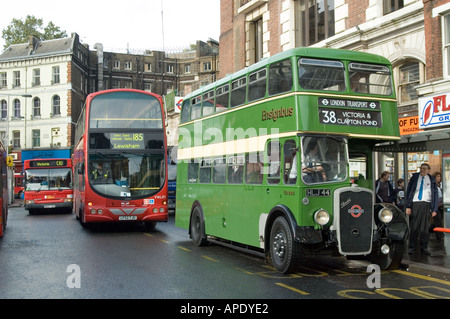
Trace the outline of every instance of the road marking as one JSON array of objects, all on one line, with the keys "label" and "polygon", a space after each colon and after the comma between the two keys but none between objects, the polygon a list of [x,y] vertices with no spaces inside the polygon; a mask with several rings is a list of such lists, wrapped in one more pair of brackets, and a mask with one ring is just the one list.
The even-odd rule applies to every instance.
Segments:
[{"label": "road marking", "polygon": [[408,272],[400,270],[392,270],[392,272],[393,272],[404,275],[413,277],[430,281],[434,282],[439,283],[450,286],[450,282],[448,281],[435,278],[422,275]]},{"label": "road marking", "polygon": [[212,258],[204,255],[202,257],[206,259],[214,262],[218,262],[218,260]]},{"label": "road marking", "polygon": [[165,243],[170,244],[170,242],[162,239],[159,239],[160,241]]},{"label": "road marking", "polygon": [[310,294],[306,292],[290,286],[282,283],[274,283],[277,285],[290,290],[298,293],[304,295],[308,295]]},{"label": "road marking", "polygon": [[180,246],[178,246],[178,248],[188,252],[192,251],[191,250],[187,248]]},{"label": "road marking", "polygon": [[237,267],[235,267],[235,269],[240,271],[246,274],[251,275],[255,275],[255,273],[253,273],[244,269]]},{"label": "road marking", "polygon": [[148,233],[143,233],[147,236],[150,237],[155,237],[153,235]]}]

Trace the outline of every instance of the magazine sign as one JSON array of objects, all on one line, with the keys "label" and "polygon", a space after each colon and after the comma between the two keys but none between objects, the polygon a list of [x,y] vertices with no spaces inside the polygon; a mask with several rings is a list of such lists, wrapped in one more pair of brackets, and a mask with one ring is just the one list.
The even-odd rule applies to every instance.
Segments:
[{"label": "magazine sign", "polygon": [[450,125],[450,92],[437,95],[433,95],[424,97],[420,97],[418,100],[419,112],[419,129],[425,129],[442,126]]}]

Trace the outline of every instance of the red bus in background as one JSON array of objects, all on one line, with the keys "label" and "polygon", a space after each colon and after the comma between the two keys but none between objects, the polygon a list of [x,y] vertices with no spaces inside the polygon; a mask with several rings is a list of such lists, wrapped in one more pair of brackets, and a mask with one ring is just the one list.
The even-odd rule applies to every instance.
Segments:
[{"label": "red bus in background", "polygon": [[24,190],[24,177],[23,173],[14,173],[14,180],[15,178],[14,185],[14,196],[18,198],[22,198],[22,194]]},{"label": "red bus in background", "polygon": [[58,209],[72,211],[73,203],[72,172],[72,161],[69,159],[32,159],[24,161],[25,182],[24,191],[24,207],[31,215],[35,210],[42,209]]},{"label": "red bus in background", "polygon": [[0,237],[3,237],[5,229],[7,224],[8,210],[8,197],[7,164],[6,160],[7,156],[6,149],[0,141],[0,172],[1,170],[0,187]]},{"label": "red bus in background", "polygon": [[76,126],[75,135],[74,164],[74,212],[82,225],[95,222],[142,222],[149,228],[154,228],[157,222],[164,222],[168,221],[167,192],[167,170],[165,125],[162,98],[158,95],[143,91],[131,89],[114,89],[97,92],[89,95]]}]

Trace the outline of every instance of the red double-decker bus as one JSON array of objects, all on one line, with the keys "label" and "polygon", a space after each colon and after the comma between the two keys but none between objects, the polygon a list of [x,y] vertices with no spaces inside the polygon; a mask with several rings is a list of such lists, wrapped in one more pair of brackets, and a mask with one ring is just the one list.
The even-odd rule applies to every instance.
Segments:
[{"label": "red double-decker bus", "polygon": [[76,126],[74,158],[74,212],[82,225],[95,222],[142,222],[151,229],[159,222],[168,221],[167,194],[167,172],[165,124],[162,97],[143,91],[128,89],[114,89],[97,92],[89,95]]},{"label": "red double-decker bus", "polygon": [[37,210],[44,209],[53,209],[71,211],[73,206],[72,168],[72,160],[63,158],[55,159],[32,159],[24,161],[25,180],[24,193],[24,207],[31,214]]},{"label": "red double-decker bus", "polygon": [[8,210],[8,187],[7,182],[8,184],[7,177],[7,156],[6,149],[0,141],[0,168],[1,172],[0,185],[0,237],[3,237],[5,228],[7,224]]}]

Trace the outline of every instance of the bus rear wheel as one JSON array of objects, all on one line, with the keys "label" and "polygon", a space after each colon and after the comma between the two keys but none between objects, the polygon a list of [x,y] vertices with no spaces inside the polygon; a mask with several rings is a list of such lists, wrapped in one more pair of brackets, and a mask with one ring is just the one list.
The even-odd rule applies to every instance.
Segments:
[{"label": "bus rear wheel", "polygon": [[199,207],[197,205],[193,210],[192,215],[191,213],[190,228],[190,236],[193,241],[194,244],[198,247],[203,246],[207,244],[207,239],[205,234],[205,230],[203,216]]},{"label": "bus rear wheel", "polygon": [[300,259],[301,251],[300,244],[296,243],[293,238],[294,238],[290,225],[284,217],[281,216],[276,218],[272,226],[270,237],[270,253],[272,264],[277,271],[281,273],[289,273],[294,271]]}]

